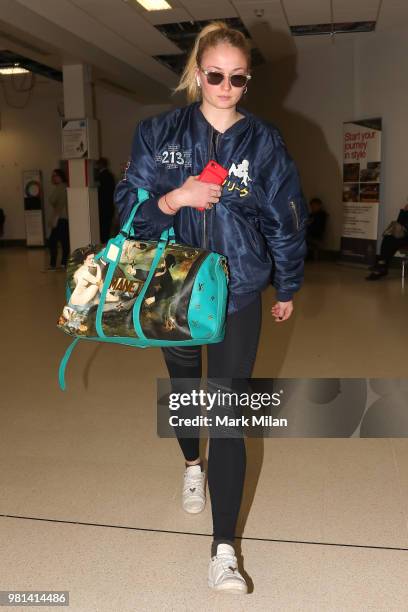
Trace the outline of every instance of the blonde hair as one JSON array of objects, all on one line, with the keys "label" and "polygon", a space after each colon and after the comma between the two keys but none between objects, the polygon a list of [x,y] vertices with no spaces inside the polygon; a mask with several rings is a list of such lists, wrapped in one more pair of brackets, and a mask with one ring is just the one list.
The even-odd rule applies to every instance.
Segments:
[{"label": "blonde hair", "polygon": [[214,21],[203,28],[197,36],[192,50],[189,56],[178,85],[173,90],[173,94],[180,91],[186,90],[188,102],[193,102],[199,100],[201,96],[201,92],[196,80],[196,71],[200,66],[203,54],[208,48],[213,47],[221,43],[227,43],[234,47],[238,48],[242,51],[246,58],[249,71],[251,62],[251,53],[250,44],[243,34],[238,30],[231,28],[223,21]]}]

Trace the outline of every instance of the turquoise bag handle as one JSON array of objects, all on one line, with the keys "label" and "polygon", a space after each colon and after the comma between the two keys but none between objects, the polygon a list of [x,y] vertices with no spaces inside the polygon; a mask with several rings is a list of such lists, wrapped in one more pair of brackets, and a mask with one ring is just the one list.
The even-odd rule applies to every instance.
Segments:
[{"label": "turquoise bag handle", "polygon": [[149,286],[151,280],[155,272],[160,259],[169,241],[169,234],[168,230],[164,230],[161,235],[160,239],[157,246],[156,253],[151,265],[149,273],[143,285],[143,287],[134,304],[132,314],[135,330],[138,337],[145,340],[148,340],[143,331],[140,322],[140,312],[143,300]]},{"label": "turquoise bag handle", "polygon": [[169,237],[169,243],[171,244],[175,244],[176,241],[174,227],[172,226],[168,229]]},{"label": "turquoise bag handle", "polygon": [[[146,339],[140,327],[139,319],[139,315],[142,302],[149,285],[151,279],[156,271],[158,263],[169,241],[169,232],[166,228],[162,233],[157,244],[156,253],[150,268],[149,274],[145,281],[142,289],[133,307],[133,313],[137,334],[141,333],[141,338]],[[115,258],[109,259],[109,267],[105,277],[96,314],[95,326],[98,335],[101,339],[106,337],[102,327],[102,322],[103,308],[105,303],[106,295],[110,286],[116,268],[120,260],[123,244],[119,247],[115,243]],[[123,243],[125,238],[123,237]]]},{"label": "turquoise bag handle", "polygon": [[132,224],[136,213],[138,209],[144,201],[148,199],[150,196],[149,192],[144,189],[137,188],[137,200],[127,220],[121,228],[120,233],[125,233],[128,235],[130,235],[132,228]]},{"label": "turquoise bag handle", "polygon": [[[137,201],[134,206],[127,220],[121,228],[119,233],[116,238],[120,237],[131,238],[137,240],[137,238],[132,225],[134,218],[138,209],[145,200],[149,199],[150,195],[149,192],[141,188],[137,188]],[[169,236],[169,243],[174,245],[176,241],[174,228],[172,225],[168,230],[164,230],[160,238],[161,241],[164,232],[168,232]],[[97,255],[98,259],[103,256],[103,252]],[[122,244],[125,241],[121,240]],[[108,246],[107,244],[106,250]]]},{"label": "turquoise bag handle", "polygon": [[65,373],[68,362],[71,355],[75,347],[81,338],[77,337],[71,343],[68,347],[61,361],[59,366],[58,375],[59,385],[62,391],[65,391],[66,387],[65,378]]},{"label": "turquoise bag handle", "polygon": [[[101,338],[107,337],[103,331],[102,322],[103,309],[108,291],[115,271],[120,259],[124,243],[131,231],[132,227],[132,223],[138,208],[145,200],[149,198],[149,193],[143,189],[138,190],[138,201],[134,206],[130,215],[120,232],[115,238],[109,241],[105,248],[95,259],[100,258],[109,262],[109,267],[105,276],[104,283],[101,292],[100,299],[96,314],[95,326],[97,334]],[[143,299],[151,279],[156,271],[159,260],[168,243],[175,244],[175,235],[174,228],[170,227],[162,232],[157,245],[156,254],[154,258],[147,278],[144,284],[143,288],[136,301],[133,308],[134,318],[136,314],[137,325],[141,333],[143,338],[145,338],[139,324],[139,313]]]}]

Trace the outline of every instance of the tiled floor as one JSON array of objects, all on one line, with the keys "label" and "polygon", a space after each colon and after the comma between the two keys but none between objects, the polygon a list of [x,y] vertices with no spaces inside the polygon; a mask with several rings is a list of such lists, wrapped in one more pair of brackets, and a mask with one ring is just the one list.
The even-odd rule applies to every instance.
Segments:
[{"label": "tiled floor", "polygon": [[[158,351],[86,344],[77,348],[67,370],[68,390],[63,394],[57,386],[57,366],[69,340],[54,326],[63,302],[64,274],[42,274],[43,251],[0,249],[1,319],[1,383],[0,510],[1,590],[70,590],[70,610],[77,612],[120,612],[162,610],[209,610],[408,611],[408,441],[404,439],[279,438],[247,440],[248,463],[245,493],[239,521],[245,569],[254,591],[244,599],[210,593],[205,582],[212,529],[209,505],[201,515],[188,516],[180,509],[179,494],[183,465],[176,441],[156,437],[155,380],[167,374]],[[296,315],[285,325],[275,325],[268,313],[273,300],[273,290],[265,292],[262,336],[254,377],[406,377],[408,293],[402,294],[397,270],[384,282],[365,284],[364,270],[318,262],[307,266],[305,287],[296,300]]]}]

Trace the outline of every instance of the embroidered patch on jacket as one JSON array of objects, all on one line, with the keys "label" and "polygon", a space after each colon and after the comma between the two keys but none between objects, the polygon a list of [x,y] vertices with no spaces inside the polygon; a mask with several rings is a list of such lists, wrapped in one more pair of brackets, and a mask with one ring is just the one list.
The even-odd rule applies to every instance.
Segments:
[{"label": "embroidered patch on jacket", "polygon": [[156,155],[155,159],[156,163],[159,163],[163,165],[168,169],[174,169],[183,166],[187,169],[192,167],[192,149],[182,149],[180,144],[169,144],[163,151]]},{"label": "embroidered patch on jacket", "polygon": [[[241,198],[247,196],[249,192],[249,182],[252,182],[252,178],[250,178],[249,173],[249,161],[245,159],[239,164],[232,163],[229,169],[229,177],[225,180],[224,185],[228,191],[238,190]],[[234,177],[235,177],[241,181],[234,180]]]}]

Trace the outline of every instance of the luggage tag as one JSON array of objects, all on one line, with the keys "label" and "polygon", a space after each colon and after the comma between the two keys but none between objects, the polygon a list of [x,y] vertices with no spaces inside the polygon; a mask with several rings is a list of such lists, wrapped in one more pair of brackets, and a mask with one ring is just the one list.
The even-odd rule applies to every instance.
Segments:
[{"label": "luggage tag", "polygon": [[111,243],[106,253],[104,253],[104,259],[106,259],[110,262],[115,263],[117,260],[118,254],[120,253],[120,249],[119,248],[116,244],[112,243]]},{"label": "luggage tag", "polygon": [[117,264],[121,256],[123,245],[125,241],[125,236],[117,236],[109,240],[107,244],[103,250],[95,256],[95,260],[102,259],[107,263]]}]

